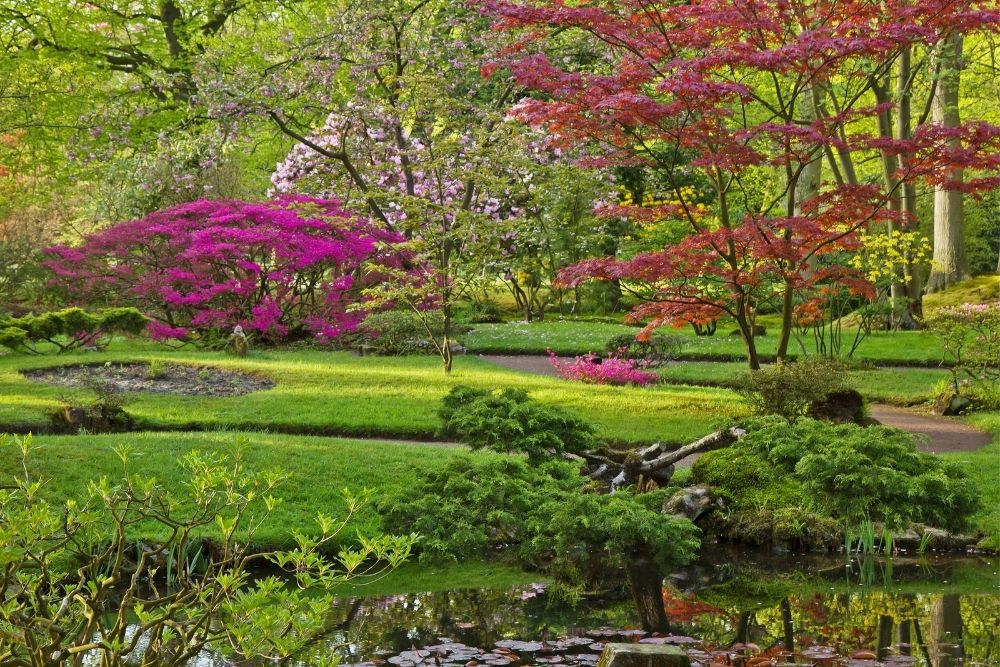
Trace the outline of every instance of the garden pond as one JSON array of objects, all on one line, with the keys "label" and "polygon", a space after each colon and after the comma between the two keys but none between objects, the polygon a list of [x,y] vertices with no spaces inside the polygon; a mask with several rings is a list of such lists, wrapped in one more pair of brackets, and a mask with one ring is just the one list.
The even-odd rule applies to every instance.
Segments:
[{"label": "garden pond", "polygon": [[[452,667],[540,665],[582,667],[595,665],[605,642],[671,643],[684,647],[695,667],[754,667],[758,665],[837,667],[993,667],[1000,665],[1000,560],[992,556],[928,555],[924,557],[847,563],[843,556],[793,555],[776,556],[720,547],[697,563],[669,574],[663,597],[671,624],[669,633],[643,633],[623,581],[609,576],[609,594],[570,601],[565,590],[543,582],[382,595],[397,582],[406,589],[406,582],[398,578],[377,595],[343,595],[332,609],[330,630],[315,655],[336,653],[344,665],[411,667],[426,665]],[[219,667],[232,663],[204,654],[196,667]]]}]

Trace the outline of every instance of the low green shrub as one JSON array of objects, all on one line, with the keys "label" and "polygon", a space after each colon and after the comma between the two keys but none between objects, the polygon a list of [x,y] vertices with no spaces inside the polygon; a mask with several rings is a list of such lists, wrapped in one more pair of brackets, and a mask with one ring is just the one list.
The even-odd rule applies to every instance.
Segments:
[{"label": "low green shrub", "polygon": [[648,339],[640,340],[631,334],[620,334],[609,339],[605,346],[605,352],[606,356],[645,362],[647,366],[658,366],[679,358],[686,341],[685,336],[673,334],[654,333]]},{"label": "low green shrub", "polygon": [[754,415],[778,415],[793,422],[806,413],[812,404],[822,401],[829,393],[842,390],[846,385],[846,370],[841,363],[820,357],[806,357],[798,361],[774,364],[748,373],[735,387]]},{"label": "low green shrub", "polygon": [[70,308],[62,310],[35,315],[0,319],[0,345],[15,351],[42,354],[39,343],[50,343],[61,353],[85,347],[101,348],[106,346],[109,338],[114,335],[138,335],[144,331],[149,320],[134,308],[115,308],[98,311],[88,311],[78,308]]},{"label": "low green shrub", "polygon": [[510,388],[496,390],[476,389],[461,385],[453,388],[443,400],[439,413],[442,421],[441,434],[446,437],[455,438],[475,449],[484,448],[499,452],[525,453],[533,460],[537,461],[553,455],[586,450],[594,444],[593,428],[582,420],[557,408],[547,407],[534,402],[524,391]]},{"label": "low green shrub", "polygon": [[420,534],[421,560],[457,560],[495,555],[500,549],[515,557],[522,566],[540,568],[566,581],[597,581],[613,565],[640,549],[651,554],[662,565],[682,563],[693,557],[698,547],[698,531],[688,520],[660,513],[663,497],[660,493],[634,495],[626,492],[611,495],[584,492],[586,481],[572,463],[551,461],[539,465],[515,456],[481,458],[459,457],[442,469],[426,472],[416,485],[380,504],[384,526]]},{"label": "low green shrub", "polygon": [[459,313],[459,318],[464,322],[475,324],[492,323],[502,323],[504,320],[504,313],[499,304],[492,300],[472,301]]},{"label": "low green shrub", "polygon": [[900,430],[884,427],[861,427],[853,424],[833,425],[808,419],[790,423],[784,420],[772,418],[752,424],[748,433],[737,445],[771,464],[777,473],[792,475],[799,481],[806,496],[832,516],[853,525],[866,518],[895,526],[917,521],[953,530],[965,528],[971,516],[978,508],[979,500],[961,468],[932,455],[917,451],[913,436]]},{"label": "low green shrub", "polygon": [[[422,317],[412,312],[395,310],[375,313],[368,316],[360,326],[357,336],[352,337],[351,345],[356,348],[364,347],[372,353],[388,356],[402,356],[422,354],[437,354],[430,337],[440,338],[444,331],[444,317],[439,313],[427,313]],[[472,330],[467,326],[453,321],[452,335],[459,335]]]}]

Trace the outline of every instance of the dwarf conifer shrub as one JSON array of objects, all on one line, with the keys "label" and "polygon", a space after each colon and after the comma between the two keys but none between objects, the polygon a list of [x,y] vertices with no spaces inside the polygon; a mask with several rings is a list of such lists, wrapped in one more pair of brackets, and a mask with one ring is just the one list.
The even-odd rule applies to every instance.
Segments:
[{"label": "dwarf conifer shrub", "polygon": [[59,352],[66,352],[85,347],[104,347],[113,335],[138,335],[145,329],[149,320],[134,308],[116,308],[94,311],[87,311],[80,308],[69,308],[37,315],[0,319],[0,345],[15,351],[27,352],[33,354],[43,354],[45,349],[38,346],[43,343],[48,343]]},{"label": "dwarf conifer shrub", "polygon": [[593,427],[577,417],[557,408],[540,405],[519,389],[507,388],[492,391],[457,385],[443,400],[439,413],[442,420],[441,435],[457,439],[475,449],[485,448],[500,452],[515,452],[524,453],[537,462],[549,456],[584,451],[594,444]]}]

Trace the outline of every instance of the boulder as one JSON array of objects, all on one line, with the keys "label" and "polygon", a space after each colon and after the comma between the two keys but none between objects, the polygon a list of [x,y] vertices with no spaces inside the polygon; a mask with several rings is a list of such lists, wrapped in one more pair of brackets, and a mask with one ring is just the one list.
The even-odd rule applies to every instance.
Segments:
[{"label": "boulder", "polygon": [[965,396],[957,395],[952,392],[946,392],[938,396],[935,401],[932,409],[935,414],[946,416],[952,416],[961,414],[971,406],[971,400]]},{"label": "boulder", "polygon": [[710,486],[703,484],[683,488],[676,492],[664,506],[664,512],[668,514],[681,515],[693,521],[714,509],[724,509],[724,503],[713,492]]},{"label": "boulder", "polygon": [[819,420],[827,421],[835,424],[860,423],[864,417],[864,400],[860,393],[852,389],[844,389],[829,393],[821,400],[810,405],[807,411],[807,416]]},{"label": "boulder", "polygon": [[596,666],[600,667],[690,667],[691,663],[688,655],[679,647],[661,644],[615,643],[607,643]]}]

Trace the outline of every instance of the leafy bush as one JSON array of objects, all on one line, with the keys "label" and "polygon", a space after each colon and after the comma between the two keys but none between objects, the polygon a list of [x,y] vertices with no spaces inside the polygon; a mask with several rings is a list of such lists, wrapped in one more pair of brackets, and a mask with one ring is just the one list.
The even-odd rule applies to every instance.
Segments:
[{"label": "leafy bush", "polygon": [[482,458],[459,457],[440,470],[426,472],[415,486],[380,505],[386,529],[421,533],[421,560],[456,560],[494,555],[499,548],[515,554],[522,565],[542,568],[565,579],[594,581],[605,573],[607,566],[628,556],[641,546],[649,550],[663,566],[690,560],[698,548],[697,529],[686,519],[661,514],[662,493],[637,494],[621,493],[611,495],[583,493],[585,481],[570,462],[549,462],[538,466],[520,458],[506,456]]},{"label": "leafy bush", "polygon": [[14,318],[0,319],[0,345],[16,351],[23,351],[35,354],[43,354],[38,345],[43,342],[51,343],[61,353],[84,347],[104,347],[109,337],[118,334],[137,335],[144,330],[149,320],[134,308],[115,308],[91,312],[76,307],[37,315],[30,315]]},{"label": "leafy bush", "polygon": [[399,268],[403,256],[384,247],[402,240],[400,236],[343,209],[338,201],[289,196],[265,203],[202,200],[155,212],[141,219],[116,224],[86,237],[79,247],[56,246],[46,251],[51,258],[47,263],[70,298],[85,304],[130,304],[151,316],[150,333],[154,338],[192,340],[218,339],[238,325],[269,340],[315,337],[328,341],[356,328],[363,314],[349,307],[363,301],[360,292],[382,276],[377,272],[361,271],[370,261],[389,268]]},{"label": "leafy bush", "polygon": [[111,382],[90,375],[84,381],[84,385],[95,393],[94,399],[63,398],[63,407],[51,416],[56,430],[65,430],[75,433],[82,431],[91,433],[124,432],[132,430],[135,425],[135,419],[124,409],[130,400],[129,395],[121,391],[119,387]]},{"label": "leafy bush", "polygon": [[643,385],[657,382],[659,377],[656,373],[642,370],[645,366],[643,363],[614,357],[599,358],[591,354],[575,357],[573,361],[567,362],[561,361],[553,352],[549,351],[550,362],[562,378],[569,380],[575,380],[591,384],[612,385]]},{"label": "leafy bush", "polygon": [[536,404],[524,391],[510,388],[493,391],[456,385],[443,400],[439,413],[442,420],[441,434],[455,438],[475,449],[487,448],[499,452],[524,452],[535,462],[552,455],[584,451],[593,445],[593,428],[582,420],[561,410]]},{"label": "leafy bush", "polygon": [[649,338],[641,340],[630,334],[620,334],[609,339],[605,346],[606,356],[643,362],[646,367],[655,367],[677,359],[682,351],[685,341],[685,336],[660,333],[653,333]]},{"label": "leafy bush", "polygon": [[[431,354],[436,352],[430,342],[431,336],[442,336],[444,327],[443,316],[433,314],[424,321],[417,314],[407,311],[393,310],[370,314],[361,324],[358,331],[360,336],[355,342],[355,346],[362,345],[367,349],[377,354],[388,356],[402,356],[418,354]],[[431,332],[427,331],[427,323],[430,324]]]},{"label": "leafy bush", "polygon": [[819,357],[806,357],[795,362],[785,362],[767,366],[755,371],[750,371],[735,387],[755,415],[778,415],[793,422],[806,413],[811,405],[823,400],[829,393],[844,389],[846,382],[846,372],[844,366],[839,362]]},{"label": "leafy bush", "polygon": [[963,529],[978,506],[978,497],[960,467],[932,455],[918,452],[912,434],[886,427],[861,427],[853,424],[833,425],[808,419],[790,423],[782,419],[772,418],[752,424],[749,433],[735,446],[749,451],[768,462],[777,472],[795,476],[807,496],[833,516],[853,525],[865,518],[894,525],[916,521],[950,529]]},{"label": "leafy bush", "polygon": [[491,323],[502,323],[504,320],[504,313],[499,304],[492,300],[484,300],[470,302],[461,314],[461,320],[474,324]]},{"label": "leafy bush", "polygon": [[[310,662],[309,652],[328,629],[328,615],[337,587],[349,581],[377,577],[399,566],[409,556],[415,537],[373,536],[359,539],[358,546],[341,549],[334,560],[322,554],[370,498],[370,492],[345,496],[347,510],[342,518],[318,514],[314,530],[295,534],[296,549],[254,551],[247,539],[281,501],[274,496],[285,476],[279,471],[249,471],[243,457],[193,452],[182,459],[188,482],[169,492],[157,479],[134,473],[127,449],[116,450],[122,461],[122,477],[90,481],[76,498],[62,503],[48,503],[38,489],[43,483],[28,475],[32,439],[0,437],[0,450],[7,456],[19,454],[21,472],[6,477],[0,500],[0,550],[4,562],[0,578],[0,627],[4,627],[3,665],[86,664],[74,655],[102,665],[184,665],[204,650],[238,655],[251,662]],[[135,540],[139,525],[151,535],[162,535],[161,542],[151,545]]]},{"label": "leafy bush", "polygon": [[943,361],[949,364],[952,373],[953,387],[956,394],[967,393],[986,409],[994,407],[996,399],[996,386],[1000,379],[1000,302],[983,304],[966,303],[959,306],[940,308],[928,322],[930,329],[941,342],[944,353]]}]

